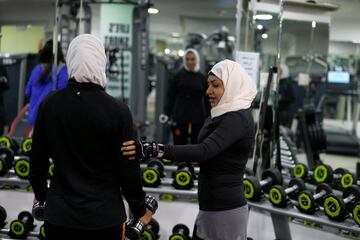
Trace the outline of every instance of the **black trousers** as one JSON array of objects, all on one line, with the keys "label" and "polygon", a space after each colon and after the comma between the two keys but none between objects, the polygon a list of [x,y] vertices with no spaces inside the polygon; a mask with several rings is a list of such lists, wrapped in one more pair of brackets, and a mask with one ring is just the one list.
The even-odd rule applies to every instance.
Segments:
[{"label": "black trousers", "polygon": [[104,229],[89,230],[85,229],[72,228],[56,226],[46,222],[44,224],[46,240],[57,240],[76,239],[97,240],[101,239],[112,240],[124,240],[124,229],[123,224],[116,225],[112,227]]},{"label": "black trousers", "polygon": [[191,127],[187,124],[177,124],[177,125],[173,127],[173,137],[174,145],[194,144],[198,143],[197,139],[202,126],[202,124],[196,124],[190,123]]}]

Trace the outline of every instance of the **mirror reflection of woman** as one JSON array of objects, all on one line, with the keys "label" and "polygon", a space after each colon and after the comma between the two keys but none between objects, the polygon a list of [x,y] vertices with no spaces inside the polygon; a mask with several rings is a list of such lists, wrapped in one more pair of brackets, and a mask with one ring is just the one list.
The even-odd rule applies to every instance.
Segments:
[{"label": "mirror reflection of woman", "polygon": [[225,60],[216,64],[211,70],[208,77],[208,87],[206,92],[210,100],[211,106],[211,116],[205,122],[199,134],[199,143],[187,145],[165,145],[154,142],[150,143],[131,140],[124,142],[122,148],[123,154],[131,159],[153,157],[168,159],[176,162],[189,161],[198,162],[200,169],[198,180],[198,198],[200,211],[195,221],[195,228],[193,234],[193,239],[219,240],[246,240],[246,233],[248,217],[248,207],[243,192],[242,180],[247,161],[251,154],[254,145],[255,127],[250,106],[257,92],[255,80],[251,79],[240,64],[229,60]]},{"label": "mirror reflection of woman", "polygon": [[199,72],[200,61],[198,52],[194,49],[190,48],[185,51],[183,62],[184,62],[184,66],[170,81],[167,100],[165,107],[165,113],[171,120],[174,123],[172,127],[174,145],[191,143],[197,143],[197,137],[206,117],[209,115],[208,110],[209,109],[205,94],[207,86],[206,78],[203,74]]}]

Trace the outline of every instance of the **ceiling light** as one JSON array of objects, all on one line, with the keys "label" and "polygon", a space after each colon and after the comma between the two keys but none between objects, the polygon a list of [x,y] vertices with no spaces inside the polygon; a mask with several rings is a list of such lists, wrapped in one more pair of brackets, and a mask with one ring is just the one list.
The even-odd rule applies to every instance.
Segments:
[{"label": "ceiling light", "polygon": [[181,37],[180,36],[180,33],[174,32],[172,33],[172,37],[177,38]]},{"label": "ceiling light", "polygon": [[264,33],[263,32],[262,37],[263,39],[267,39],[268,38],[268,34]]},{"label": "ceiling light", "polygon": [[171,52],[170,49],[166,48],[164,51],[165,54],[169,54]]},{"label": "ceiling light", "polygon": [[158,14],[159,10],[155,8],[149,8],[148,11],[149,14]]},{"label": "ceiling light", "polygon": [[184,56],[184,51],[182,50],[178,50],[178,54],[180,57]]},{"label": "ceiling light", "polygon": [[259,24],[258,26],[257,24],[257,29],[260,30],[264,29],[263,28],[263,25]]},{"label": "ceiling light", "polygon": [[270,14],[258,14],[253,17],[255,20],[270,20],[274,17]]}]

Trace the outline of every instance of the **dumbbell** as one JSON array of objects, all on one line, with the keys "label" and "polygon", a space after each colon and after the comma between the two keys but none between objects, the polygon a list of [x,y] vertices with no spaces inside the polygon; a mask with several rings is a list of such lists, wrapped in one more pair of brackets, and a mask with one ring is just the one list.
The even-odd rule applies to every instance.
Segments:
[{"label": "dumbbell", "polygon": [[309,171],[308,167],[304,164],[300,163],[297,163],[295,167],[293,169],[292,174],[294,178],[300,178],[305,180],[307,179],[311,179],[314,183],[318,184],[323,183],[329,183],[332,179],[333,170],[332,169],[329,165],[325,164],[320,164],[316,166],[315,167],[314,171]]},{"label": "dumbbell", "polygon": [[310,192],[306,190],[299,193],[298,198],[298,205],[296,206],[300,212],[308,214],[313,214],[320,208],[317,206],[323,206],[323,203],[326,196],[332,193],[332,189],[328,184],[324,183],[320,184],[316,187],[315,195],[314,193],[314,195],[310,193]]},{"label": "dumbbell", "polygon": [[14,159],[15,160],[13,166],[14,164],[14,169],[15,173],[19,178],[23,179],[27,179],[29,175],[30,169],[30,161],[28,156],[15,156]]},{"label": "dumbbell", "polygon": [[261,179],[263,179],[259,182],[257,178],[253,176],[246,176],[243,180],[243,189],[245,198],[252,201],[260,201],[263,196],[263,192],[268,192],[268,189],[272,186],[277,184],[281,185],[282,183],[282,176],[279,170],[274,168],[275,169],[266,169],[262,174]]},{"label": "dumbbell", "polygon": [[191,189],[194,185],[193,181],[195,176],[195,174],[194,169],[190,163],[181,162],[183,163],[179,163],[177,170],[176,170],[173,175],[173,180],[172,185],[173,185],[175,189],[181,189],[186,190]]},{"label": "dumbbell", "polygon": [[289,201],[288,196],[291,200],[297,198],[298,193],[304,190],[305,190],[305,184],[303,180],[301,179],[293,178],[295,179],[291,179],[289,183],[288,188],[284,189],[284,187],[279,185],[275,185],[270,189],[269,194],[269,201],[275,206],[284,208],[288,205]]},{"label": "dumbbell", "polygon": [[0,139],[0,147],[7,148],[11,149],[13,152],[17,154],[17,153],[19,149],[19,145],[16,140],[10,137],[5,136],[1,136]]},{"label": "dumbbell", "polygon": [[169,240],[189,240],[190,238],[189,234],[190,234],[189,228],[186,225],[182,224],[178,224],[174,226],[172,230],[172,235],[170,235]]},{"label": "dumbbell", "polygon": [[46,203],[44,201],[40,201],[36,203],[35,203],[32,208],[32,213],[35,219],[39,221],[44,221],[44,217],[45,205]]},{"label": "dumbbell", "polygon": [[333,175],[333,181],[335,185],[341,187],[339,188],[345,189],[355,183],[355,177],[349,170],[342,168],[336,168]]},{"label": "dumbbell", "polygon": [[32,138],[26,138],[22,141],[21,146],[21,152],[26,155],[29,155],[31,151],[32,145]]},{"label": "dumbbell", "polygon": [[12,149],[8,148],[0,147],[0,176],[4,176],[12,166],[14,158],[14,153]]},{"label": "dumbbell", "polygon": [[163,163],[159,160],[155,159],[151,159],[153,160],[150,160],[147,166],[143,171],[142,177],[143,181],[143,185],[147,187],[158,187],[161,183],[161,178],[164,177],[164,167]]},{"label": "dumbbell", "polygon": [[[126,223],[125,230],[125,234],[128,239],[139,239],[145,229],[145,225],[138,220],[134,219],[132,219]],[[158,204],[155,198],[151,196],[146,196],[145,198],[145,202],[146,208],[150,210],[152,213],[154,215],[158,207]]]},{"label": "dumbbell", "polygon": [[349,187],[344,189],[342,199],[339,197],[333,194],[331,194],[325,198],[324,203],[324,207],[325,213],[329,218],[330,219],[336,221],[343,221],[348,217],[349,213],[353,211],[355,207],[353,207],[356,202],[360,200],[360,187],[356,185],[353,185]]},{"label": "dumbbell", "polygon": [[159,228],[159,223],[153,218],[152,218],[149,224],[146,225],[144,230],[142,234],[140,239],[145,240],[152,240],[159,239],[159,235],[158,235],[160,227]]},{"label": "dumbbell", "polygon": [[14,156],[14,151],[10,148],[4,148],[0,147],[0,176],[4,176],[12,166],[13,164],[14,166],[14,170],[16,175],[22,179],[27,179],[27,178],[29,174],[30,166],[29,157],[27,156]]},{"label": "dumbbell", "polygon": [[31,213],[27,211],[22,211],[24,212],[19,213],[18,218],[17,220],[13,220],[10,224],[9,236],[17,239],[26,238],[30,231],[32,231],[35,227],[34,223],[34,219]]},{"label": "dumbbell", "polygon": [[0,228],[2,228],[6,225],[7,221],[6,223],[7,214],[6,210],[1,206],[0,207]]}]

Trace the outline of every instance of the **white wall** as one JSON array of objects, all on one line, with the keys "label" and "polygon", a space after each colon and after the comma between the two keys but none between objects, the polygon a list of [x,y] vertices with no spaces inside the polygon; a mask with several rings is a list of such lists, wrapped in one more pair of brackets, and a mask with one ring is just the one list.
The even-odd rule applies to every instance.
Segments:
[{"label": "white wall", "polygon": [[35,2],[35,1],[24,3],[20,3],[17,1],[0,1],[0,25],[17,25],[28,24],[41,25],[45,26],[45,32],[46,38],[52,37],[53,25],[54,27],[55,11],[53,1],[41,2]]}]

